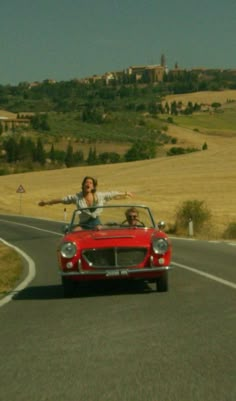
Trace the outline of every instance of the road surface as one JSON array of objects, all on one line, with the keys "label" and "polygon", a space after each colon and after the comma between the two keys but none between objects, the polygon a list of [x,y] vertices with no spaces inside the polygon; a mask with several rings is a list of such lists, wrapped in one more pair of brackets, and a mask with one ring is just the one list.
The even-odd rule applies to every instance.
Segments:
[{"label": "road surface", "polygon": [[236,248],[235,244],[181,239],[173,239],[173,269],[170,273],[170,288],[168,293],[156,293],[153,288],[140,283],[112,286],[87,288],[80,297],[64,300],[59,276],[57,272],[56,246],[62,232],[62,223],[18,216],[0,216],[0,237],[20,250],[25,260],[25,281],[30,268],[31,275],[26,287],[18,289],[7,302],[0,304],[0,401],[236,401]]}]

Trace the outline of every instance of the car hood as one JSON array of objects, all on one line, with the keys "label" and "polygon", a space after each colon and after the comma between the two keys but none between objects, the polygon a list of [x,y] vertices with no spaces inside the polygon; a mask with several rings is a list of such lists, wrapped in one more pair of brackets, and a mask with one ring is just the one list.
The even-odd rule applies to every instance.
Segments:
[{"label": "car hood", "polygon": [[114,246],[147,246],[150,244],[150,240],[153,235],[161,237],[166,237],[165,233],[156,229],[152,228],[130,228],[126,229],[113,229],[105,230],[105,229],[94,231],[96,230],[80,231],[72,232],[66,235],[63,239],[63,241],[70,241],[74,242],[79,243],[81,248],[99,247]]}]

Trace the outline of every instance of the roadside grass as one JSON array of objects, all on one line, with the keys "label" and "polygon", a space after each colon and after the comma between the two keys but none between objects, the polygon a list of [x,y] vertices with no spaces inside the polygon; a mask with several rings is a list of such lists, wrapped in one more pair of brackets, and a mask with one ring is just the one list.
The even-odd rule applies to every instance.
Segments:
[{"label": "roadside grass", "polygon": [[8,247],[4,244],[0,242],[0,299],[9,293],[16,285],[23,270],[23,265],[22,260],[19,254],[13,249]]}]

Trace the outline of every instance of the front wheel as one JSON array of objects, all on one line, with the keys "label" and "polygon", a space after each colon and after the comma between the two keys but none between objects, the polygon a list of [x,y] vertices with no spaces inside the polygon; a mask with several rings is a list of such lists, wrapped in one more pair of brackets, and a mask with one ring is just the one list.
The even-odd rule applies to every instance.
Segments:
[{"label": "front wheel", "polygon": [[75,296],[76,283],[72,280],[68,279],[64,277],[62,277],[62,279],[63,293],[65,298],[70,298]]},{"label": "front wheel", "polygon": [[167,292],[168,290],[168,273],[169,272],[165,271],[156,279],[156,288],[157,292]]}]

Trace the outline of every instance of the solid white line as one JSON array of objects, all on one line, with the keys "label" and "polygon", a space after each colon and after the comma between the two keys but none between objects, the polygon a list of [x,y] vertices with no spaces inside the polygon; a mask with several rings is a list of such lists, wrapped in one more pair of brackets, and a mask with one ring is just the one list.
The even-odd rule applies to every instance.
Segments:
[{"label": "solid white line", "polygon": [[[0,241],[6,245],[14,249],[25,258],[28,264],[28,273],[26,278],[14,289],[7,295],[2,299],[0,301],[0,307],[12,300],[13,296],[18,292],[22,290],[32,281],[35,276],[36,272],[35,265],[34,261],[24,252],[20,249],[4,240],[4,239],[0,238]],[[0,221],[6,222],[9,223],[16,225],[27,227],[29,227],[36,230],[45,232],[62,236],[62,234],[53,231],[47,230],[33,226],[21,223],[10,221],[4,219],[0,219]]]},{"label": "solid white line", "polygon": [[12,300],[13,296],[17,293],[25,288],[34,278],[36,273],[35,264],[34,262],[27,254],[17,247],[0,238],[0,241],[6,245],[7,246],[12,248],[17,252],[27,261],[28,265],[28,273],[26,278],[15,288],[7,295],[2,299],[0,301],[0,307]]},{"label": "solid white line", "polygon": [[54,234],[62,236],[64,234],[56,232],[40,228],[27,224],[20,223],[12,221],[9,221],[4,219],[0,219],[0,221],[1,221],[21,226],[34,229],[40,231]]},{"label": "solid white line", "polygon": [[184,269],[192,272],[199,275],[203,276],[207,278],[215,281],[232,288],[236,289],[236,284],[232,282],[225,280],[221,278],[208,273],[204,272],[200,270],[195,269],[188,266],[173,262],[171,264]]}]

